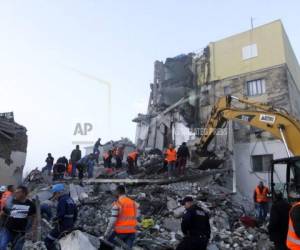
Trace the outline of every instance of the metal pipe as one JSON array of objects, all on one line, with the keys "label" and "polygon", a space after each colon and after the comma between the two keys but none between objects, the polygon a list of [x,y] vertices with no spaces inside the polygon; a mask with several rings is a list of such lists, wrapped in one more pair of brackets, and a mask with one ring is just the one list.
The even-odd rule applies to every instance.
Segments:
[{"label": "metal pipe", "polygon": [[286,151],[288,155],[288,157],[291,157],[291,155],[288,148],[286,140],[284,135],[283,130],[284,127],[280,126],[279,127],[280,134],[284,144]]},{"label": "metal pipe", "polygon": [[231,96],[231,98],[237,100],[241,100],[239,98],[235,96]]}]

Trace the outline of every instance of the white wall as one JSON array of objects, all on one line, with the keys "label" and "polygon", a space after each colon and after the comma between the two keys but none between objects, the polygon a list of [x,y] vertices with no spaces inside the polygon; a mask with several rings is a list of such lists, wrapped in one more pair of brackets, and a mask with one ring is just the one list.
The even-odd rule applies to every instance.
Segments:
[{"label": "white wall", "polygon": [[[0,185],[11,185],[9,184],[16,185],[21,184],[22,180],[23,170],[25,164],[26,158],[26,153],[17,151],[12,151],[11,156],[11,158],[13,162],[9,165],[6,164],[4,159],[0,157]],[[36,166],[32,166],[33,168]]]},{"label": "white wall", "polygon": [[[237,186],[238,191],[240,191],[242,195],[246,196],[251,199],[252,199],[254,189],[260,180],[264,181],[267,185],[269,182],[269,173],[260,173],[252,171],[251,155],[269,154],[273,154],[273,159],[283,158],[288,157],[283,144],[280,140],[272,140],[270,141],[265,141],[264,144],[260,141],[256,143],[237,143],[233,146],[234,150],[234,158],[236,166]],[[274,181],[279,183],[280,181],[285,182],[285,168],[277,166],[276,171],[278,173],[273,176],[275,177]],[[279,179],[276,176],[278,175]]]}]

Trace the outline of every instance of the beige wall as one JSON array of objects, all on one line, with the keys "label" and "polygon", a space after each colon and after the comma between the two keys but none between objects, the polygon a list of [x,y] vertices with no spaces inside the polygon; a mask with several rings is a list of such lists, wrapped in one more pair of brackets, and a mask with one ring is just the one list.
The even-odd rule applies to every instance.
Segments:
[{"label": "beige wall", "polygon": [[[283,37],[283,27],[281,21],[278,20],[273,22],[230,37],[216,42],[210,43],[211,81],[223,79],[228,77],[250,72],[286,63],[285,54],[285,50],[282,37]],[[242,51],[243,47],[247,46],[253,44],[257,44],[257,57],[243,60]]]},{"label": "beige wall", "polygon": [[286,61],[289,71],[290,72],[295,83],[299,90],[300,90],[300,67],[297,59],[293,51],[292,47],[290,43],[287,35],[283,27],[282,26],[283,34],[284,48]]}]

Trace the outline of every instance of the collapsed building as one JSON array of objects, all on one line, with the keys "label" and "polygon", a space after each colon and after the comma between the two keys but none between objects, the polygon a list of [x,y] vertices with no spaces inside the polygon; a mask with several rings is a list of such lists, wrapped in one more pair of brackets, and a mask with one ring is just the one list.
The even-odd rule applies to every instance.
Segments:
[{"label": "collapsed building", "polygon": [[[171,142],[178,146],[185,140],[192,146],[204,132],[205,125],[213,106],[218,98],[225,95],[230,95],[247,98],[254,101],[266,103],[275,107],[280,107],[296,117],[300,118],[300,69],[299,65],[281,21],[276,21],[260,26],[239,34],[211,43],[200,52],[177,56],[173,58],[167,58],[165,62],[159,61],[154,62],[154,79],[150,86],[151,90],[146,114],[139,114],[133,121],[137,123],[136,138],[136,144],[140,149],[155,148],[162,150]],[[237,122],[228,122],[228,126],[219,132],[210,145],[210,150],[226,158],[225,164],[232,169],[233,177],[233,191],[237,189],[244,195],[250,198],[254,187],[260,179],[268,183],[270,160],[287,156],[284,146],[280,140],[276,140],[268,133]],[[275,181],[280,182],[285,179],[285,170],[278,171]]]},{"label": "collapsed building", "polygon": [[27,138],[26,129],[24,126],[20,125],[14,121],[14,114],[11,112],[7,113],[0,113],[0,181],[1,185],[7,185],[11,184],[16,185],[22,183],[23,167],[24,168],[26,158],[27,142]]}]

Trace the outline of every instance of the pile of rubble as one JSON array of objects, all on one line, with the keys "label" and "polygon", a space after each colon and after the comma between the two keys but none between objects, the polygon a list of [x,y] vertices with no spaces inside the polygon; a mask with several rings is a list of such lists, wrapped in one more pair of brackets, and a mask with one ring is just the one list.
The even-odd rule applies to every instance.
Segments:
[{"label": "pile of rubble", "polygon": [[[253,205],[240,195],[231,193],[231,171],[226,169],[200,170],[190,165],[185,176],[170,180],[166,176],[165,170],[163,166],[163,157],[161,152],[156,151],[147,153],[141,160],[139,170],[134,176],[128,176],[126,170],[122,169],[112,173],[105,172],[103,166],[96,167],[95,171],[101,179],[84,180],[81,184],[75,180],[64,180],[69,188],[70,194],[78,206],[79,211],[76,226],[76,231],[60,240],[60,244],[65,246],[79,237],[91,243],[95,249],[99,249],[100,238],[105,232],[110,214],[111,205],[114,200],[113,192],[118,184],[125,184],[129,195],[140,205],[140,214],[137,238],[134,249],[151,249],[161,250],[174,249],[183,237],[181,230],[181,217],[184,211],[180,202],[186,195],[191,195],[200,206],[210,214],[211,234],[209,250],[237,249],[272,249],[272,244],[268,239],[267,229],[265,225],[258,226],[252,225],[245,226],[240,218],[253,216]],[[37,187],[32,193],[33,197],[39,196],[39,200],[43,203],[51,196],[49,184],[41,183],[41,173],[35,169],[26,180],[27,184]],[[47,229],[43,226],[43,235],[47,233]],[[56,212],[53,205],[53,212]]]},{"label": "pile of rubble", "polygon": [[[180,204],[180,200],[187,195],[192,195],[202,208],[209,212],[211,218],[210,221],[212,234],[209,248],[210,250],[237,249],[271,249],[272,245],[268,238],[267,231],[265,226],[255,227],[246,227],[240,220],[241,217],[252,212],[247,210],[243,207],[250,208],[249,203],[237,194],[232,194],[230,190],[225,185],[226,174],[211,172],[213,173],[197,180],[191,181],[184,181],[166,184],[135,184],[127,185],[128,195],[134,199],[139,203],[141,215],[135,249],[155,249],[160,250],[175,249],[176,246],[183,237],[180,227],[181,220],[180,218],[184,210]],[[83,187],[78,185],[72,184],[69,185],[71,195],[78,205],[79,212],[76,227],[81,232],[87,233],[91,237],[100,237],[104,235],[110,214],[111,205],[114,200],[112,193],[118,184],[112,183],[97,183],[95,184],[87,184]],[[40,191],[41,199],[47,198],[46,192],[47,188]],[[63,238],[60,243],[65,245],[70,241]],[[71,237],[74,242],[74,235]]]}]

